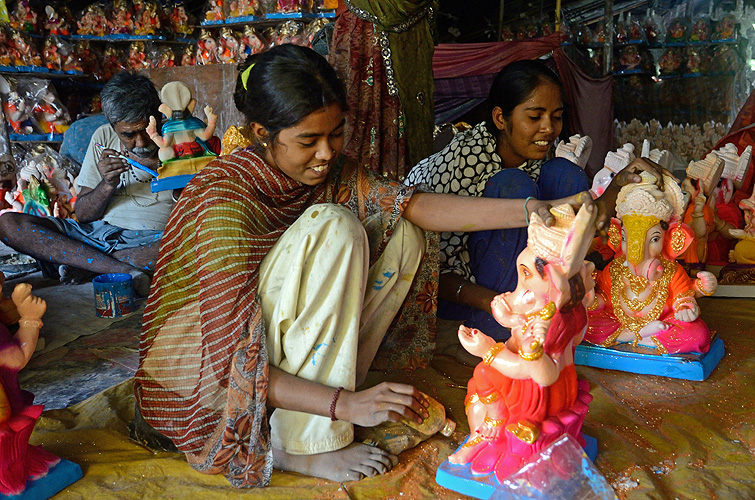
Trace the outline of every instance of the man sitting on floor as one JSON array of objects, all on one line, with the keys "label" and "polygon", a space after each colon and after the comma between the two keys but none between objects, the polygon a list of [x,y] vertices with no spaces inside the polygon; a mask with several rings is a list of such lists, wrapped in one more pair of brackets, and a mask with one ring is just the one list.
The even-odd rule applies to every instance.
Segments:
[{"label": "man sitting on floor", "polygon": [[75,206],[76,220],[8,212],[0,216],[0,237],[5,244],[20,252],[34,257],[41,262],[46,275],[58,275],[63,283],[83,282],[101,273],[129,273],[134,277],[133,284],[136,295],[147,296],[151,272],[155,266],[161,236],[174,202],[171,190],[153,193],[150,189],[151,174],[129,165],[124,156],[156,171],[159,164],[157,145],[147,136],[146,129],[151,115],[160,120],[160,97],[153,83],[147,78],[132,72],[123,72],[114,76],[103,88],[101,94],[102,109],[109,122],[96,130],[92,137],[76,183],[79,193]]}]

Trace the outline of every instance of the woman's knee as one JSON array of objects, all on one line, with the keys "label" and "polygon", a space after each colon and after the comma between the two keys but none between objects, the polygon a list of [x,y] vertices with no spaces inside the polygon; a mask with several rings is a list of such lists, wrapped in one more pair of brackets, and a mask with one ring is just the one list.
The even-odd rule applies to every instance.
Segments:
[{"label": "woman's knee", "polygon": [[487,181],[482,196],[487,198],[514,199],[532,197],[538,197],[538,188],[536,184],[528,174],[522,170],[513,168],[509,168],[500,171],[494,175]]},{"label": "woman's knee", "polygon": [[553,199],[571,195],[589,189],[589,181],[586,172],[580,167],[574,163],[564,158],[556,157],[542,164],[539,185],[545,199]]},{"label": "woman's knee", "polygon": [[305,232],[323,235],[333,235],[331,243],[343,242],[351,244],[368,245],[368,238],[360,220],[347,208],[341,205],[327,203],[310,206],[297,220],[297,224],[303,224]]}]

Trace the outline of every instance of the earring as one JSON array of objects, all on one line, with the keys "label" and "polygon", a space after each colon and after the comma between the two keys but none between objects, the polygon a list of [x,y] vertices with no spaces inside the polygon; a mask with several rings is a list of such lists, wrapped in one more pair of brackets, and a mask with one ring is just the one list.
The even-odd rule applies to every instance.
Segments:
[{"label": "earring", "polygon": [[268,148],[268,143],[266,141],[262,141],[261,143],[264,148]]}]

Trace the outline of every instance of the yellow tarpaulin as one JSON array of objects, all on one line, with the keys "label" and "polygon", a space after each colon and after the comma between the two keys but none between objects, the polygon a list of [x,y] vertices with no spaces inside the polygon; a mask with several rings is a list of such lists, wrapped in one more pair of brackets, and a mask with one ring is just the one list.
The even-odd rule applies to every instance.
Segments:
[{"label": "yellow tarpaulin", "polygon": [[[694,382],[581,367],[578,374],[590,382],[593,399],[583,431],[599,440],[596,465],[622,499],[755,499],[755,390],[755,301],[750,299],[711,299],[702,299],[703,318],[724,341],[727,354],[706,382]],[[43,445],[48,451],[81,465],[85,477],[54,497],[58,499],[134,499],[151,498],[212,499],[219,498],[310,499],[398,499],[456,499],[465,497],[436,485],[434,478],[437,467],[467,435],[468,426],[463,416],[463,389],[473,370],[447,356],[437,355],[430,368],[410,373],[390,373],[392,379],[410,383],[445,403],[458,427],[452,438],[437,436],[400,455],[400,464],[386,475],[346,484],[348,495],[337,483],[276,470],[271,486],[264,489],[236,490],[221,476],[207,476],[191,470],[181,454],[153,453],[129,439],[127,425],[133,415],[134,399],[130,380],[67,409],[46,411],[38,422],[31,443]],[[372,374],[374,380],[389,377],[383,374]]]}]

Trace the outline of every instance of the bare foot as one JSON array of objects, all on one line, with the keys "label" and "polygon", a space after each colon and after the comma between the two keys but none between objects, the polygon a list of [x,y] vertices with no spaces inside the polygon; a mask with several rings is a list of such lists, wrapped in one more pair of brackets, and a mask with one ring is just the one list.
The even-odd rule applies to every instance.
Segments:
[{"label": "bare foot", "polygon": [[352,443],[351,445],[336,451],[312,455],[293,455],[277,449],[273,449],[274,467],[283,470],[291,471],[339,482],[359,480],[365,477],[372,477],[386,472],[398,463],[398,457],[379,448],[359,443]]}]

